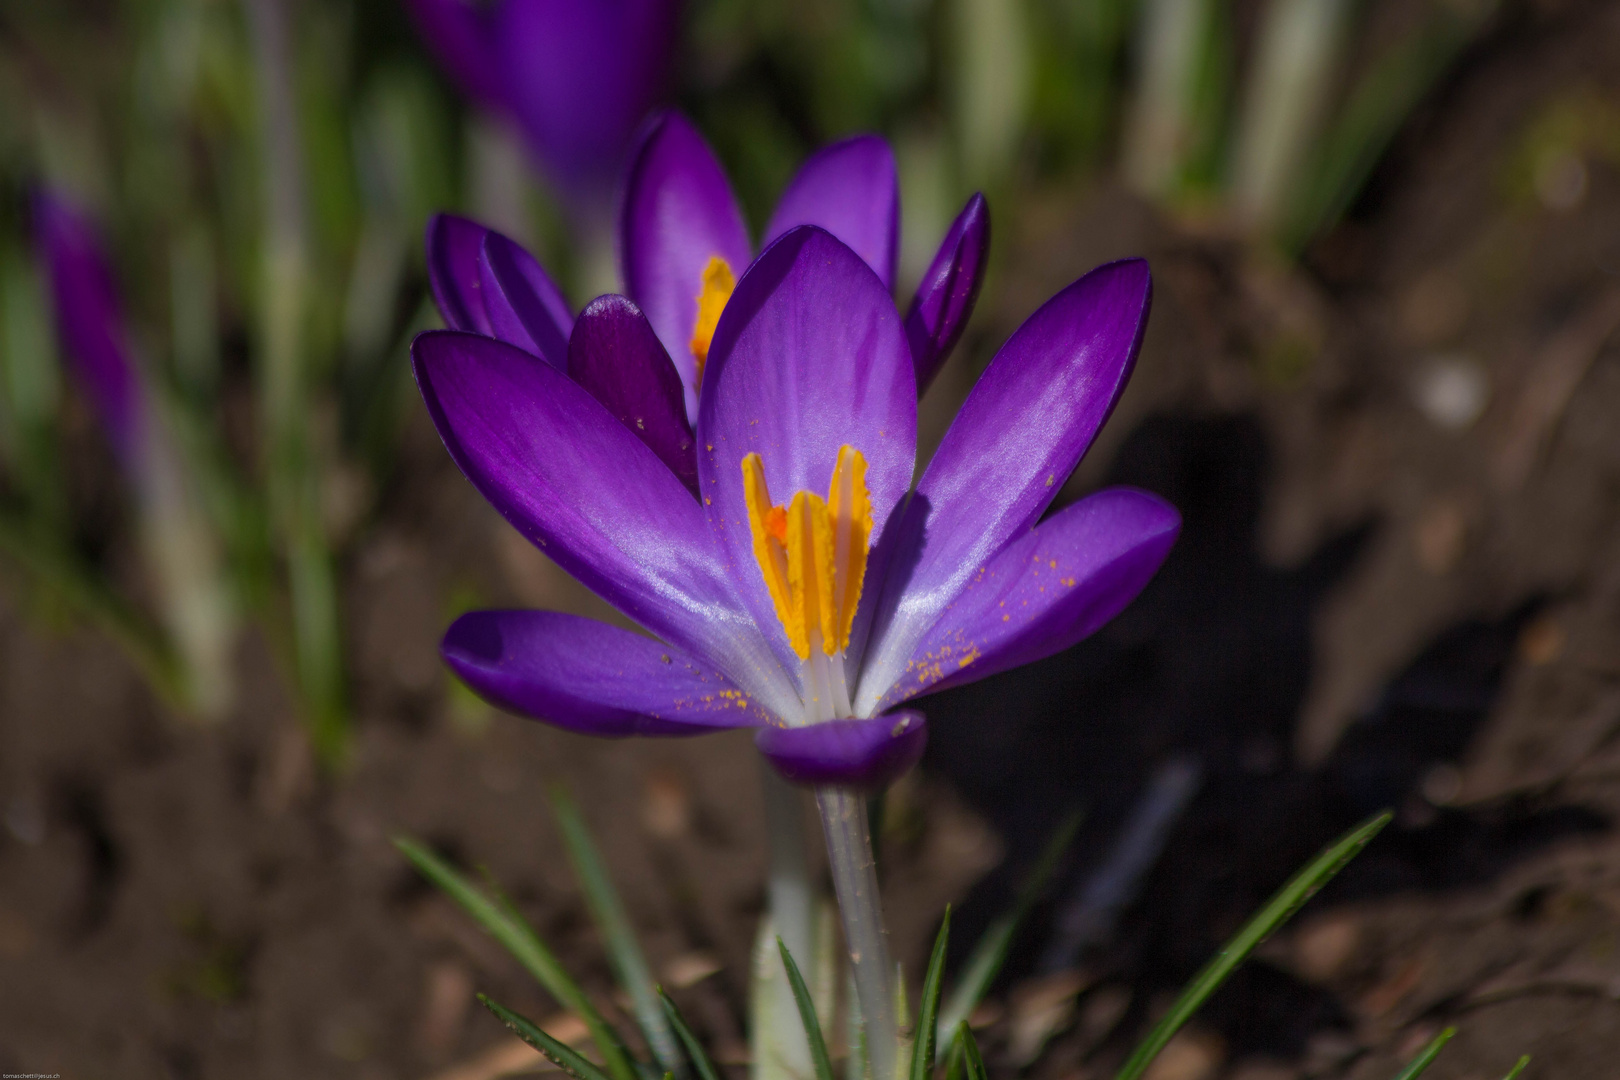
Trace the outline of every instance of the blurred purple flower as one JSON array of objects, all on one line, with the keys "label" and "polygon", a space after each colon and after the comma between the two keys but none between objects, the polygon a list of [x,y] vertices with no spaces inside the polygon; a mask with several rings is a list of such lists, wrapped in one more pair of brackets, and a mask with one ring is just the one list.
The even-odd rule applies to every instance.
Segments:
[{"label": "blurred purple flower", "polygon": [[453,81],[479,105],[514,122],[549,175],[577,203],[606,203],[634,130],[664,89],[674,51],[680,8],[679,0],[494,0],[486,5],[466,0],[405,0],[420,35]]},{"label": "blurred purple flower", "polygon": [[33,196],[32,218],[36,248],[50,280],[59,334],[78,386],[91,404],[121,466],[132,478],[140,479],[146,454],[149,418],[140,377],[128,342],[113,276],[92,225],[67,199],[55,193],[39,189]]},{"label": "blurred purple flower", "polygon": [[[567,614],[533,611],[473,611],[451,625],[441,649],[467,685],[497,705],[573,730],[604,736],[695,734],[729,727],[759,727],[758,747],[785,776],[805,784],[882,785],[916,761],[927,735],[920,712],[894,709],[918,696],[1039,659],[1077,642],[1119,612],[1155,573],[1179,530],[1179,515],[1155,495],[1109,488],[1041,519],[1113,407],[1135,360],[1148,310],[1150,274],[1139,259],[1106,265],[1071,284],[1027,320],[990,362],[915,489],[917,360],[880,267],[820,227],[787,228],[743,274],[717,320],[698,392],[695,483],[687,483],[651,434],[655,422],[623,412],[622,400],[637,393],[661,402],[657,424],[682,420],[667,351],[640,310],[624,298],[603,297],[575,323],[565,358],[531,326],[543,304],[512,304],[503,284],[523,277],[523,264],[502,275],[487,254],[439,298],[454,329],[419,335],[411,349],[417,382],[447,449],[468,478],[521,533],[652,637]],[[735,233],[726,252],[741,264],[748,254]],[[536,349],[512,344],[520,326]],[[884,235],[864,253],[891,251]],[[443,234],[441,251],[467,250]],[[505,325],[513,338],[485,336]]]},{"label": "blurred purple flower", "polygon": [[234,609],[222,575],[220,554],[208,520],[197,503],[187,471],[136,360],[127,335],[111,268],[88,219],[61,195],[41,189],[33,197],[33,226],[38,254],[50,279],[59,336],[75,382],[88,400],[136,497],[142,543],[166,626],[180,659],[182,699],[201,716],[211,718],[223,716],[233,700],[232,654],[235,625]]}]

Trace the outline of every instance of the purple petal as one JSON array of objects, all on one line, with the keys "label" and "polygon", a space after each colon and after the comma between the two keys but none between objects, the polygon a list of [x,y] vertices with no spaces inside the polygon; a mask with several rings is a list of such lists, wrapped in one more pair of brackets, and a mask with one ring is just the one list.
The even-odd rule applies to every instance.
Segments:
[{"label": "purple petal", "polygon": [[33,197],[33,228],[38,252],[46,266],[51,285],[59,336],[78,384],[95,411],[117,458],[126,469],[140,471],[144,450],[146,414],[140,377],[128,343],[112,272],[92,226],[65,198],[40,190]]},{"label": "purple petal", "polygon": [[901,677],[917,643],[977,572],[1004,546],[1035,523],[1069,476],[1111,411],[1132,369],[1148,314],[1152,282],[1145,260],[1127,260],[1102,266],[1071,284],[1030,317],[999,351],[970,394],[919,483],[900,529],[895,567],[887,582],[855,707],[865,711]]},{"label": "purple petal", "polygon": [[[874,527],[872,546],[878,550],[890,528],[889,517],[909,489],[915,463],[916,401],[910,355],[890,294],[869,267],[848,248],[819,228],[805,227],[789,233],[761,255],[742,278],[717,327],[706,375],[698,425],[700,494],[741,594],[789,671],[799,669],[754,557],[740,462],[750,452],[760,453],[772,499],[785,506],[798,490],[826,494],[839,448],[847,443],[865,456]],[[857,656],[878,590],[868,586],[860,602],[850,656]],[[867,570],[868,583],[883,580],[879,558]]]},{"label": "purple petal", "polygon": [[491,231],[485,234],[478,262],[481,296],[493,336],[536,354],[560,370],[566,369],[568,358],[568,342],[573,323],[571,310],[564,296],[535,258],[520,245],[498,233]]},{"label": "purple petal", "polygon": [[492,330],[483,301],[479,263],[483,243],[490,230],[471,220],[451,214],[440,213],[433,216],[427,224],[425,236],[427,265],[431,290],[445,323],[450,329],[492,335]]},{"label": "purple petal", "polygon": [[458,617],[446,633],[440,651],[455,674],[484,699],[502,708],[580,733],[611,737],[635,735],[694,735],[720,729],[765,725],[774,719],[720,673],[695,658],[652,639],[587,618],[552,611],[475,611]]},{"label": "purple petal", "polygon": [[570,377],[597,399],[670,468],[691,491],[698,489],[694,435],[686,418],[682,384],[670,359],[643,313],[628,298],[609,294],[594,300],[580,315],[568,344],[567,370]]},{"label": "purple petal", "polygon": [[752,255],[745,224],[722,167],[697,129],[680,113],[666,111],[649,124],[629,169],[620,219],[620,256],[627,292],[642,307],[677,368],[687,392],[688,418],[696,418],[698,394],[697,368],[690,344],[695,326],[703,273],[712,256],[719,255],[740,277]]},{"label": "purple petal", "polygon": [[498,112],[504,108],[504,89],[498,68],[490,62],[491,46],[487,14],[468,0],[406,0],[406,6],[420,37],[458,88],[481,106]]},{"label": "purple petal", "polygon": [[1180,515],[1159,497],[1127,487],[1101,491],[1064,509],[1006,547],[978,571],[917,646],[901,679],[882,696],[882,708],[919,694],[978,679],[1046,657],[1082,640],[1122,611],[1158,570],[1180,531]]},{"label": "purple petal", "polygon": [[611,184],[638,123],[659,98],[672,59],[679,5],[675,0],[505,0],[491,9],[492,48],[488,60],[504,71],[509,103],[532,146],[556,180],[575,197],[588,200],[611,193]]},{"label": "purple petal", "polygon": [[892,151],[886,141],[874,134],[854,137],[826,147],[814,154],[801,168],[782,195],[765,231],[765,246],[795,227],[808,224],[822,227],[855,251],[878,275],[886,289],[893,289],[898,247],[899,194],[897,172]]},{"label": "purple petal", "polygon": [[990,236],[989,208],[982,194],[976,193],[953,223],[919,285],[905,323],[915,367],[919,398],[926,390],[960,338],[973,311],[988,260]]},{"label": "purple petal", "polygon": [[764,727],[756,736],[756,746],[784,778],[803,785],[833,785],[863,789],[883,788],[915,765],[922,755],[928,737],[924,715],[911,709],[863,720],[842,720],[797,727]]},{"label": "purple petal", "polygon": [[713,660],[754,696],[779,712],[797,702],[749,615],[740,604],[697,503],[661,460],[581,387],[550,365],[505,343],[465,333],[436,331],[417,336],[412,347],[413,368],[429,412],[450,454],[467,477],[508,521],[569,573],[643,627],[684,651]]}]

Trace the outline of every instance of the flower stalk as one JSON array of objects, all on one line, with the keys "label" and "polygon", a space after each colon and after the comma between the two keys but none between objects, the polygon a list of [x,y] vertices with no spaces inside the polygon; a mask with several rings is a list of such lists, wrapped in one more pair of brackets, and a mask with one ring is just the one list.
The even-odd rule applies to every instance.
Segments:
[{"label": "flower stalk", "polygon": [[864,796],[850,788],[818,787],[816,797],[826,838],[830,866],[863,1024],[864,1043],[874,1080],[895,1080],[899,1055],[899,1039],[892,979],[893,969],[877,884],[875,863]]}]

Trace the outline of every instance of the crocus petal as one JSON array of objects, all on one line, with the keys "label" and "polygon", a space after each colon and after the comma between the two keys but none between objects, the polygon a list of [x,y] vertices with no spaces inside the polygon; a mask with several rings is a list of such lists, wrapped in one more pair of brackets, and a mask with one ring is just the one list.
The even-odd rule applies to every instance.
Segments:
[{"label": "crocus petal", "polygon": [[899,194],[896,164],[888,143],[876,135],[856,136],[826,147],[811,156],[785,190],[764,233],[767,245],[797,226],[809,224],[822,227],[855,251],[878,275],[886,289],[893,289],[898,247]]},{"label": "crocus petal", "polygon": [[489,230],[484,237],[478,263],[481,298],[493,336],[534,353],[558,369],[566,369],[572,317],[567,300],[536,259],[520,245],[498,233]]},{"label": "crocus petal", "polygon": [[870,712],[883,693],[901,678],[918,642],[968,582],[1007,543],[1035,523],[1071,473],[1114,406],[1135,361],[1148,312],[1152,284],[1145,260],[1125,260],[1100,267],[1071,284],[1033,314],[1001,348],[970,394],[919,483],[896,538],[899,553],[886,585],[855,705],[857,712]]},{"label": "crocus petal", "polygon": [[695,419],[698,396],[697,368],[691,347],[705,267],[715,255],[727,261],[734,275],[741,276],[752,255],[745,223],[723,169],[701,134],[685,116],[672,111],[660,114],[647,125],[629,169],[620,216],[620,259],[627,292],[642,307],[679,371],[688,396],[688,417]]},{"label": "crocus petal", "polygon": [[957,343],[973,311],[988,260],[990,236],[989,208],[983,195],[976,192],[953,223],[919,285],[905,323],[914,362],[919,398],[926,390]]},{"label": "crocus petal", "polygon": [[568,343],[568,374],[618,418],[625,427],[657,454],[690,490],[697,491],[697,474],[694,437],[686,418],[682,385],[676,370],[644,314],[628,298],[609,294],[595,300],[580,314]]},{"label": "crocus petal", "polygon": [[978,679],[1046,657],[1079,642],[1118,614],[1144,587],[1162,563],[1179,533],[1180,517],[1174,508],[1157,496],[1126,487],[1101,491],[1069,506],[1013,542],[973,574],[966,587],[919,642],[901,679],[882,696],[880,709],[919,694]]},{"label": "crocus petal", "polygon": [[487,15],[468,0],[406,0],[406,7],[421,39],[459,89],[483,107],[496,111],[504,109],[504,89],[498,69],[490,62],[491,45]]},{"label": "crocus petal", "polygon": [[33,226],[36,244],[50,278],[58,331],[78,384],[97,414],[117,458],[126,469],[139,471],[143,454],[145,411],[142,387],[123,324],[116,289],[108,262],[91,223],[63,198],[42,190],[33,197]]},{"label": "crocus petal", "polygon": [[805,785],[834,785],[862,789],[881,789],[915,765],[926,746],[927,730],[923,714],[908,710],[867,719],[841,720],[796,727],[764,727],[756,737],[756,746],[786,780]]},{"label": "crocus petal", "polygon": [[679,4],[673,0],[505,0],[491,9],[491,62],[501,67],[507,83],[508,102],[532,146],[557,181],[578,198],[607,195],[635,128],[657,99],[665,81],[673,51]]},{"label": "crocus petal", "polygon": [[[871,547],[879,551],[890,527],[888,519],[909,488],[915,463],[916,401],[910,356],[896,310],[886,288],[855,253],[820,228],[805,227],[789,233],[761,255],[742,278],[720,320],[710,354],[698,424],[700,495],[743,597],[789,672],[798,668],[754,555],[740,462],[748,453],[760,453],[771,496],[784,506],[798,490],[826,493],[841,445],[851,445],[865,457],[874,528]],[[861,600],[851,641],[863,641],[876,589],[867,589]],[[881,567],[875,558],[867,568],[868,581],[881,581]]]},{"label": "crocus petal", "polygon": [[484,699],[504,709],[585,734],[613,737],[633,735],[694,735],[719,729],[766,725],[773,718],[711,665],[655,640],[584,617],[549,611],[476,611],[462,615],[448,629],[440,649],[454,673]]},{"label": "crocus petal", "polygon": [[788,708],[796,701],[747,611],[741,607],[695,500],[658,457],[582,387],[538,358],[496,340],[449,330],[419,334],[412,346],[413,369],[429,413],[451,455],[466,476],[508,521],[574,577],[648,630],[684,651],[712,660],[770,709]]},{"label": "crocus petal", "polygon": [[492,231],[473,221],[454,215],[441,213],[433,216],[427,224],[425,238],[430,288],[446,325],[451,329],[491,335],[492,330],[483,301],[479,265],[484,238]]}]

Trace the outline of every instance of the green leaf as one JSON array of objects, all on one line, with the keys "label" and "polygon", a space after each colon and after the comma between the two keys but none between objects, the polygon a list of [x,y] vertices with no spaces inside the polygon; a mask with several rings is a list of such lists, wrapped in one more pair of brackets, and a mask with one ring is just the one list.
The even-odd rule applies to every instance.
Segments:
[{"label": "green leaf", "polygon": [[817,1080],[833,1080],[832,1066],[813,1001],[797,966],[784,942],[778,937],[778,946],[792,991],[800,1013],[810,1050]]},{"label": "green leaf", "polygon": [[1456,1029],[1451,1026],[1442,1031],[1420,1052],[1418,1056],[1399,1073],[1394,1080],[1414,1080],[1422,1074],[1436,1058],[1444,1046],[1456,1034]]},{"label": "green leaf", "polygon": [[689,1058],[702,1080],[721,1080],[712,1062],[704,1049],[685,1022],[675,1004],[662,989],[658,988],[659,999],[670,1024],[684,1047]]},{"label": "green leaf", "polygon": [[574,802],[562,788],[553,786],[550,797],[574,868],[581,882],[589,908],[603,938],[618,979],[630,997],[637,1021],[660,1067],[684,1078],[687,1070],[676,1037],[659,1002],[652,977],[624,907]]},{"label": "green leaf", "polygon": [[1529,1055],[1523,1055],[1503,1080],[1516,1080],[1528,1065],[1531,1059]]},{"label": "green leaf", "polygon": [[923,986],[910,1071],[911,1080],[929,1080],[934,1070],[939,1006],[950,920],[950,908],[948,904],[935,942]]},{"label": "green leaf", "polygon": [[997,918],[978,941],[958,977],[957,985],[947,999],[936,1026],[937,1038],[942,1041],[951,1039],[958,1025],[969,1017],[983,1000],[1004,964],[1017,931],[1045,890],[1063,854],[1072,842],[1084,815],[1076,809],[1063,820],[1047,843],[1032,873],[1022,887],[1012,910]]},{"label": "green leaf", "polygon": [[1291,917],[1319,889],[1337,874],[1393,817],[1387,810],[1362,824],[1323,851],[1280,890],[1187,986],[1170,1010],[1141,1043],[1116,1075],[1116,1080],[1136,1080],[1179,1029],[1267,936]]},{"label": "green leaf", "polygon": [[558,1002],[581,1017],[587,1026],[613,1080],[640,1080],[624,1044],[538,935],[504,899],[492,899],[436,854],[414,839],[397,835],[392,842],[424,876],[452,898],[514,957]]},{"label": "green leaf", "polygon": [[570,1047],[546,1033],[532,1022],[480,993],[476,998],[511,1030],[575,1080],[610,1080],[605,1073]]},{"label": "green leaf", "polygon": [[979,1048],[968,1024],[964,1019],[956,1028],[955,1048],[962,1061],[966,1080],[987,1080],[987,1074]]}]

